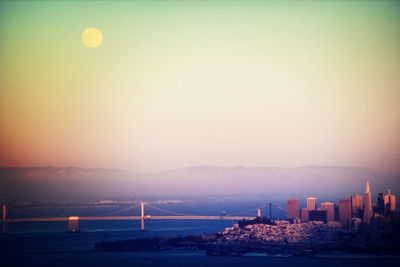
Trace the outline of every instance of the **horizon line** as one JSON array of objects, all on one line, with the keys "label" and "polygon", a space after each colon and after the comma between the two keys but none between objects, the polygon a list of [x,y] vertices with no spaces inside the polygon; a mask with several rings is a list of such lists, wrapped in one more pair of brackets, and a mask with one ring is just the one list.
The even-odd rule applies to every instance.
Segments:
[{"label": "horizon line", "polygon": [[315,168],[340,168],[363,169],[376,172],[391,174],[400,174],[400,170],[394,171],[379,170],[369,167],[362,166],[340,165],[305,165],[294,167],[288,167],[270,166],[266,165],[262,166],[253,166],[233,165],[229,166],[205,164],[201,164],[197,165],[193,165],[185,167],[178,167],[157,171],[146,172],[142,172],[132,171],[128,169],[115,167],[84,167],[76,165],[38,165],[8,166],[0,166],[0,169],[17,169],[40,168],[55,168],[66,169],[70,168],[81,169],[113,170],[122,171],[128,172],[132,174],[149,174],[162,173],[174,171],[179,170],[199,168],[213,168],[236,169],[234,168],[251,169],[269,168],[274,169],[290,169]]}]

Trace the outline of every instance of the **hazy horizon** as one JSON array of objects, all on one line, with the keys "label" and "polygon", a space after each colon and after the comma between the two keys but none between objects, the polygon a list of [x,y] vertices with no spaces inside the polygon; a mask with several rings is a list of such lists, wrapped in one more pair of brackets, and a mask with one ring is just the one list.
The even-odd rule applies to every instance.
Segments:
[{"label": "hazy horizon", "polygon": [[127,169],[123,168],[111,167],[107,168],[99,166],[87,167],[75,165],[30,165],[12,166],[14,165],[6,166],[0,166],[0,168],[17,168],[15,169],[22,168],[66,168],[89,169],[96,169],[113,170],[117,170],[126,171],[133,174],[154,174],[167,172],[177,170],[189,169],[204,168],[211,168],[234,169],[259,169],[263,168],[278,169],[285,169],[289,170],[293,169],[312,168],[345,168],[364,169],[373,171],[378,172],[390,174],[400,174],[400,171],[388,171],[376,169],[371,168],[362,166],[338,165],[306,165],[289,167],[271,166],[255,166],[233,165],[215,165],[199,164],[197,165],[185,166],[154,171],[147,171],[138,172],[133,169]]},{"label": "hazy horizon", "polygon": [[[197,165],[235,166],[275,166],[284,168],[314,165],[358,166],[388,172],[400,172],[400,22],[398,1],[309,1],[289,2],[271,1],[240,1],[226,2],[152,1],[148,2],[126,1],[99,2],[59,1],[0,1],[0,166],[71,166],[117,168],[137,172],[154,172]],[[89,47],[82,42],[82,33],[93,26],[102,33],[101,43]]]},{"label": "hazy horizon", "polygon": [[387,192],[389,187],[396,196],[400,191],[399,174],[385,173],[362,168],[323,166],[313,166],[289,169],[284,168],[264,167],[255,168],[235,167],[228,168],[208,166],[197,166],[188,168],[177,169],[156,173],[133,173],[118,169],[94,169],[47,167],[15,168],[0,168],[0,188],[3,198],[16,201],[41,200],[55,200],[70,201],[75,200],[114,199],[168,198],[192,198],[218,196],[223,199],[228,196],[235,200],[259,198],[284,199],[288,197],[313,196],[326,200],[344,198],[356,193],[364,195],[365,183],[369,181],[374,196],[379,192]]}]

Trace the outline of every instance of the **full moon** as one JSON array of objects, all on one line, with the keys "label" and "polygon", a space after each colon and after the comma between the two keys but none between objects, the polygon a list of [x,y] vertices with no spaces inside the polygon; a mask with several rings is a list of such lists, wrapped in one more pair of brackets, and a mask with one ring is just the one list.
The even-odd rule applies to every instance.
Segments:
[{"label": "full moon", "polygon": [[103,38],[101,31],[96,28],[88,28],[84,30],[82,34],[82,42],[84,45],[85,46],[91,48],[96,48],[102,44]]}]

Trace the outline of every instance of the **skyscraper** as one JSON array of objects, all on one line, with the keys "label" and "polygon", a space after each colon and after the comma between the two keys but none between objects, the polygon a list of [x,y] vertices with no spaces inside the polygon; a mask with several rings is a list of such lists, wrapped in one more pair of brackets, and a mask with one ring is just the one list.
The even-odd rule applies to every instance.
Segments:
[{"label": "skyscraper", "polygon": [[342,225],[343,228],[349,228],[351,223],[351,203],[350,199],[342,199],[340,200],[339,201],[339,220]]},{"label": "skyscraper", "polygon": [[316,198],[314,197],[308,197],[307,200],[307,208],[311,210],[312,210],[316,209]]},{"label": "skyscraper", "polygon": [[309,213],[310,209],[306,208],[302,208],[301,211],[301,222],[308,222],[309,220]]},{"label": "skyscraper", "polygon": [[361,216],[362,210],[362,196],[360,195],[353,195],[350,197],[351,201],[351,206],[352,216],[359,217]]},{"label": "skyscraper", "polygon": [[321,203],[321,208],[327,211],[327,219],[328,223],[330,221],[334,221],[334,203],[330,202],[325,202]]},{"label": "skyscraper", "polygon": [[299,218],[299,204],[297,199],[289,199],[287,200],[286,211],[287,211],[286,218],[290,220],[290,219],[294,219]]},{"label": "skyscraper", "polygon": [[384,204],[385,210],[387,213],[394,212],[396,209],[396,199],[395,195],[391,194],[391,192],[389,188],[388,190],[388,194],[384,196]]},{"label": "skyscraper", "polygon": [[377,202],[378,208],[378,212],[379,214],[383,215],[385,210],[384,199],[383,193],[378,193]]},{"label": "skyscraper", "polygon": [[365,194],[365,203],[363,219],[363,223],[368,224],[370,224],[371,220],[372,216],[373,218],[372,202],[372,198],[370,188],[368,180],[366,183]]},{"label": "skyscraper", "polygon": [[310,210],[309,213],[309,220],[312,221],[321,221],[325,223],[327,223],[327,210],[325,209],[317,209],[313,210]]}]

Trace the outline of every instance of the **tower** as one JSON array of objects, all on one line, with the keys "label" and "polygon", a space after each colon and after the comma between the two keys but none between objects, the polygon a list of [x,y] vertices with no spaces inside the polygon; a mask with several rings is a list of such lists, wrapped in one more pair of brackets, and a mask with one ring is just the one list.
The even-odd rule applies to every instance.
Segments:
[{"label": "tower", "polygon": [[330,221],[334,221],[335,218],[334,213],[334,206],[335,204],[331,202],[324,202],[322,203],[321,204],[321,208],[327,211],[327,219],[328,223]]},{"label": "tower", "polygon": [[308,222],[309,220],[309,215],[310,209],[306,208],[302,208],[301,211],[301,222]]},{"label": "tower", "polygon": [[384,214],[385,208],[384,201],[384,197],[383,193],[378,193],[377,201],[378,207],[378,213],[382,215]]},{"label": "tower", "polygon": [[388,194],[384,196],[384,205],[386,213],[390,213],[395,211],[396,209],[396,197],[391,192],[389,188],[388,190]]},{"label": "tower", "polygon": [[316,198],[314,197],[308,197],[307,200],[307,208],[311,210],[312,210],[316,209]]},{"label": "tower", "polygon": [[370,188],[368,180],[366,183],[365,194],[365,203],[363,219],[363,223],[368,224],[372,223],[371,222],[372,216],[373,218],[372,201],[371,191]]},{"label": "tower", "polygon": [[350,197],[351,201],[351,206],[352,216],[359,217],[361,216],[362,208],[362,196],[357,194],[358,195],[353,195]]},{"label": "tower", "polygon": [[299,218],[299,204],[297,199],[289,199],[287,200],[286,211],[286,217],[288,220],[293,219]]},{"label": "tower", "polygon": [[141,205],[141,231],[144,231],[145,230],[144,221],[144,203],[142,200]]},{"label": "tower", "polygon": [[269,203],[269,207],[270,219],[272,219],[272,203]]},{"label": "tower", "polygon": [[327,210],[325,209],[317,209],[313,210],[310,210],[309,213],[309,220],[312,221],[321,221],[325,223],[327,223]]},{"label": "tower", "polygon": [[342,199],[340,200],[339,201],[339,220],[342,225],[342,227],[348,229],[351,223],[351,200],[349,199]]}]

